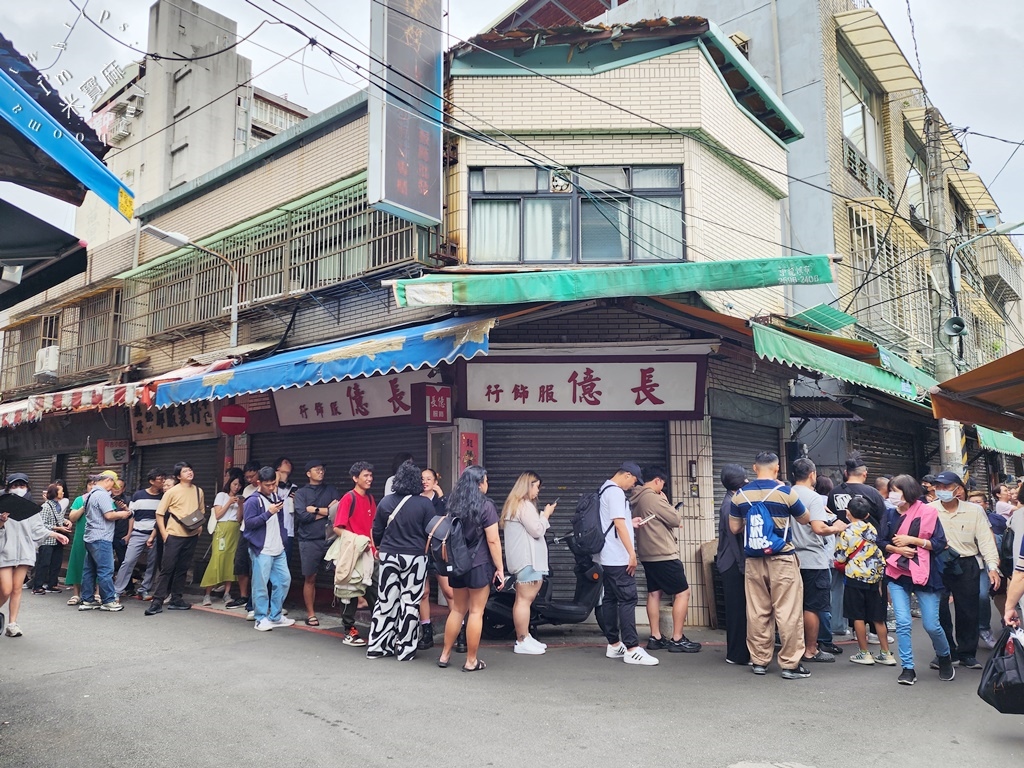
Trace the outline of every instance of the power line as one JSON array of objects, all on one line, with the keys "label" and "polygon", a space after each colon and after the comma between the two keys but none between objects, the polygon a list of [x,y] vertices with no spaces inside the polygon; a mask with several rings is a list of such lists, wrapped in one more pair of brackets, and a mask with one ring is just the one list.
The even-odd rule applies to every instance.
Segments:
[{"label": "power line", "polygon": [[916,29],[911,6],[911,0],[906,0],[906,7],[911,36],[918,72],[918,77],[922,84],[923,90],[923,73],[916,35]]}]

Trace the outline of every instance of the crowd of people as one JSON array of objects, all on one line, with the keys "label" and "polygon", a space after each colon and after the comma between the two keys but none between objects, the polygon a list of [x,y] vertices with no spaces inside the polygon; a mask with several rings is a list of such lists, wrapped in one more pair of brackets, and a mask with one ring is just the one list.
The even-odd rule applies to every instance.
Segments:
[{"label": "crowd of people", "polygon": [[[531,609],[550,570],[546,535],[558,501],[538,506],[543,480],[536,472],[521,473],[500,509],[490,500],[486,469],[469,466],[445,496],[436,470],[418,467],[407,453],[398,455],[379,501],[373,496],[374,466],[361,460],[349,468],[350,487],[343,491],[326,482],[326,464],[316,457],[304,463],[305,484],[292,484],[292,462],[283,456],[266,467],[255,461],[230,470],[209,508],[189,461],[147,472],[145,487],[128,497],[119,475],[109,470],[90,477],[85,492],[72,501],[60,480],[45,489],[39,513],[17,518],[0,513],[0,608],[8,604],[7,637],[18,637],[23,584],[33,567],[32,594],[56,593],[66,545],[70,545],[64,588],[74,591],[66,602],[80,611],[120,612],[128,595],[142,600],[146,616],[193,607],[184,595],[203,526],[212,534],[209,560],[200,579],[203,606],[222,598],[224,609],[243,609],[261,633],[294,624],[283,605],[291,587],[289,552],[297,548],[306,626],[321,626],[316,610],[317,579],[329,561],[351,581],[340,611],[345,646],[364,647],[367,658],[408,660],[436,645],[428,590],[431,577],[450,608],[436,665],[447,669],[455,652],[465,654],[462,670],[472,673],[487,668],[479,652],[484,613],[492,589],[506,589],[514,580],[514,654],[543,655],[548,647],[531,634]],[[913,619],[918,616],[936,654],[929,665],[946,682],[961,668],[980,669],[977,647],[993,648],[991,600],[1008,623],[1024,590],[1024,568],[1007,590],[1024,531],[1024,510],[1013,487],[999,484],[992,493],[970,492],[957,474],[868,478],[866,463],[856,454],[846,462],[843,482],[835,486],[805,457],[791,463],[789,485],[779,480],[779,456],[762,451],[750,470],[731,463],[720,472],[726,495],[720,510],[717,565],[725,600],[726,660],[764,676],[776,655],[784,679],[809,678],[808,664],[834,662],[843,651],[835,639],[850,636],[858,646],[848,659],[858,665],[902,666],[897,682],[913,686],[918,676],[911,640]],[[667,471],[625,461],[597,491],[604,545],[593,558],[603,570],[603,593],[596,611],[608,658],[639,666],[657,666],[655,652],[698,653],[702,646],[684,635],[690,592],[676,537],[681,515],[666,497]],[[470,561],[466,569],[446,577],[428,554],[431,530],[443,515],[459,521]],[[642,645],[636,625],[637,567],[643,564],[650,636]],[[31,499],[29,477],[16,472],[7,478],[5,493]],[[1000,539],[1015,535],[1016,549],[1009,566],[1000,561]],[[361,603],[371,611],[368,637],[360,636],[355,617]],[[661,632],[661,598],[671,599],[671,631]]]}]

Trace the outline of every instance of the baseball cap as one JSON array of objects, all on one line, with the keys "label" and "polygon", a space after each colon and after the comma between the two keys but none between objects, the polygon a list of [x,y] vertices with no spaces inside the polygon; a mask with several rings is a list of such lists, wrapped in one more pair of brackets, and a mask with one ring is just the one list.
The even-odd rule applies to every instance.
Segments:
[{"label": "baseball cap", "polygon": [[117,472],[112,470],[104,470],[97,475],[100,479],[108,478],[112,479],[116,481],[119,480],[119,476]]},{"label": "baseball cap", "polygon": [[633,475],[638,480],[642,481],[642,471],[638,464],[630,461],[626,461],[621,464],[619,468],[619,472],[627,472]]},{"label": "baseball cap", "polygon": [[933,482],[937,484],[946,485],[952,484],[963,485],[961,477],[954,472],[950,471],[945,471],[936,475]]},{"label": "baseball cap", "polygon": [[324,462],[318,459],[311,459],[306,462],[304,471],[308,472],[317,467],[322,467],[327,468]]},{"label": "baseball cap", "polygon": [[16,482],[22,482],[26,484],[26,485],[30,485],[28,476],[24,473],[19,472],[15,472],[8,476],[6,481],[6,485],[8,486],[12,485]]}]

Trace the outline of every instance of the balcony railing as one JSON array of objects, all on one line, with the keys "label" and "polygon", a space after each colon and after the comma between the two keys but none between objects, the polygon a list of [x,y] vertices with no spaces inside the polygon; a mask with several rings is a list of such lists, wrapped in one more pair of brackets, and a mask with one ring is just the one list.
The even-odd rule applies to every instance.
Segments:
[{"label": "balcony railing", "polygon": [[847,171],[859,181],[866,189],[870,195],[888,200],[889,204],[895,207],[896,203],[896,195],[892,186],[888,182],[860,152],[849,140],[844,137],[844,163]]},{"label": "balcony railing", "polygon": [[976,243],[979,269],[984,279],[985,286],[993,298],[999,302],[1017,301],[1024,297],[1024,286],[1021,278],[1022,260],[1019,254],[1007,252],[1009,247],[998,237],[987,237]]}]

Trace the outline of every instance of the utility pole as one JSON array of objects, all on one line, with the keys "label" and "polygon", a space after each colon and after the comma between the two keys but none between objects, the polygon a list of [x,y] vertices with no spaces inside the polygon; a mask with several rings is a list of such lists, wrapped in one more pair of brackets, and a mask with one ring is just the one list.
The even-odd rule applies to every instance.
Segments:
[{"label": "utility pole", "polygon": [[[938,110],[930,106],[925,113],[926,152],[929,212],[929,234],[932,297],[931,306],[935,377],[941,383],[957,375],[952,350],[944,344],[943,324],[952,314],[951,290],[944,232],[946,224],[946,196],[945,173],[942,156],[941,119]],[[962,428],[959,422],[940,418],[938,426],[942,469],[953,471],[962,477],[964,470],[961,443]]]}]

